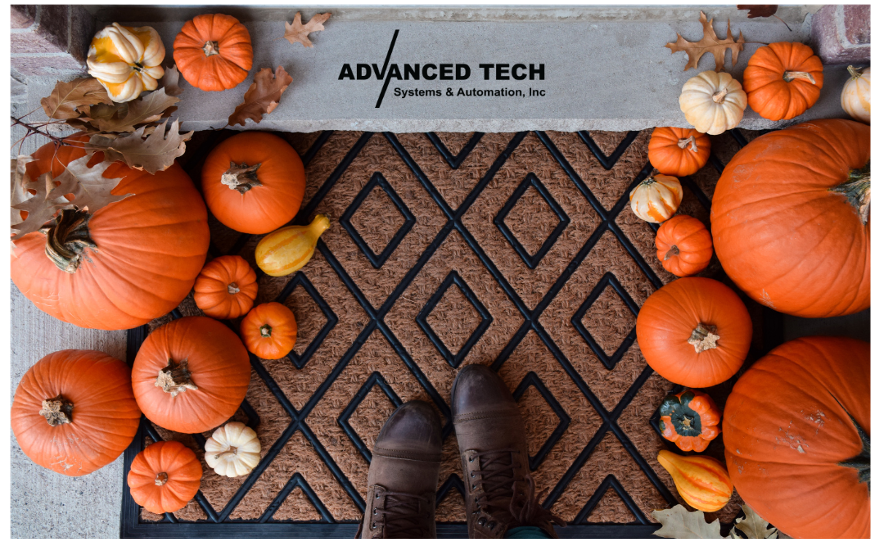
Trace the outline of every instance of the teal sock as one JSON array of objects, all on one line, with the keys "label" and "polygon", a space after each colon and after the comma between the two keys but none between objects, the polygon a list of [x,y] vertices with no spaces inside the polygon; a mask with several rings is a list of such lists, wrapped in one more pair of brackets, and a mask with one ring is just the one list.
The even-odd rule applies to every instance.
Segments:
[{"label": "teal sock", "polygon": [[516,527],[509,530],[505,533],[504,538],[509,539],[550,539],[550,537],[539,528],[534,526],[523,526],[519,527]]}]

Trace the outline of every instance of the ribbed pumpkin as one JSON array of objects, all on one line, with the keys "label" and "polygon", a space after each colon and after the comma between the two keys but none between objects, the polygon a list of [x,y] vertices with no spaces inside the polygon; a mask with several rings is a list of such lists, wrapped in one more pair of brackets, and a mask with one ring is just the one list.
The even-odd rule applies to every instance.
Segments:
[{"label": "ribbed pumpkin", "polygon": [[[11,258],[11,276],[18,289],[41,310],[60,320],[83,327],[108,330],[128,329],[142,325],[171,311],[187,296],[204,262],[209,243],[209,232],[205,205],[190,179],[177,163],[153,175],[114,162],[103,175],[108,178],[123,177],[112,194],[135,194],[92,213],[64,210],[46,235],[35,232],[18,239]],[[26,165],[31,179],[51,170],[56,177],[66,164],[85,155],[83,149],[66,147],[60,149],[54,161],[55,146],[49,143],[33,154],[37,160]],[[90,163],[101,162],[101,154],[97,154]]]},{"label": "ribbed pumpkin", "polygon": [[246,395],[251,375],[251,369],[247,352],[237,335],[222,323],[207,317],[187,317],[173,321],[154,330],[141,346],[133,364],[132,381],[135,398],[147,418],[157,425],[176,432],[189,433],[204,432],[225,422],[236,412]]},{"label": "ribbed pumpkin", "polygon": [[853,119],[869,124],[871,119],[871,67],[860,70],[851,65],[847,67],[851,77],[845,83],[841,95],[841,105],[844,111],[850,115]]},{"label": "ribbed pumpkin", "polygon": [[679,98],[680,108],[684,114],[687,122],[700,132],[712,135],[718,135],[729,129],[737,127],[743,117],[747,102],[747,96],[740,83],[727,73],[711,71],[705,71],[687,81],[684,85]]},{"label": "ribbed pumpkin", "polygon": [[157,31],[150,27],[126,27],[114,22],[100,31],[94,36],[88,52],[87,63],[89,74],[99,81],[114,102],[125,102],[136,99],[144,90],[151,91],[157,88],[159,79],[163,77],[165,71],[161,64],[165,58],[165,48]]},{"label": "ribbed pumpkin", "polygon": [[253,52],[250,35],[246,27],[235,18],[229,15],[216,13],[199,15],[185,24],[173,43],[173,56],[177,67],[187,82],[203,91],[220,91],[233,88],[245,79],[252,66]]},{"label": "ribbed pumpkin", "polygon": [[18,442],[23,451],[32,461],[52,471],[70,476],[81,476],[92,472],[114,461],[129,446],[137,431],[141,414],[132,392],[129,369],[125,363],[102,352],[86,350],[62,350],[45,356],[28,370],[16,390],[12,410],[11,426]]},{"label": "ribbed pumpkin", "polygon": [[687,215],[677,215],[663,223],[656,233],[655,243],[658,259],[666,270],[675,275],[682,277],[698,273],[709,265],[713,252],[713,245],[711,236],[702,222],[695,218]]},{"label": "ribbed pumpkin", "polygon": [[709,395],[694,389],[686,389],[674,395],[666,397],[659,408],[660,421],[658,426],[661,433],[664,438],[675,443],[683,451],[694,451],[701,452],[720,434],[719,422],[721,418],[721,412]]},{"label": "ribbed pumpkin", "polygon": [[698,277],[685,277],[672,282],[653,293],[644,303],[637,318],[636,333],[641,352],[651,367],[667,380],[680,385],[697,388],[709,387],[725,381],[737,372],[745,360],[750,344],[752,333],[751,321],[746,308],[735,292],[719,281]]},{"label": "ribbed pumpkin", "polygon": [[293,312],[285,305],[275,302],[260,304],[250,311],[241,323],[240,334],[248,350],[260,358],[269,359],[279,359],[291,352],[297,337],[297,324]]},{"label": "ribbed pumpkin", "polygon": [[687,504],[696,509],[706,512],[717,511],[725,506],[731,497],[734,486],[724,466],[714,458],[700,455],[694,456],[681,456],[666,450],[661,450],[656,459],[670,474],[680,495]]},{"label": "ribbed pumpkin", "polygon": [[678,177],[687,176],[695,173],[702,168],[707,161],[711,151],[710,137],[694,129],[690,129],[670,127],[657,127],[652,133],[648,147],[648,158],[653,167],[663,174]]},{"label": "ribbed pumpkin", "polygon": [[738,381],[728,399],[723,413],[723,435],[726,463],[738,493],[762,517],[790,536],[804,539],[843,538],[869,538],[871,533],[870,470],[871,389],[870,344],[847,338],[825,337],[805,337],[782,344],[753,365]]},{"label": "ribbed pumpkin", "polygon": [[202,171],[202,181],[203,193],[210,210],[223,224],[237,231],[252,234],[265,234],[288,223],[299,211],[305,189],[305,176],[302,162],[296,151],[283,139],[273,134],[251,131],[232,136],[214,148],[205,161]]},{"label": "ribbed pumpkin", "polygon": [[255,273],[244,258],[235,255],[216,257],[205,266],[196,280],[194,287],[194,298],[195,302],[205,315],[219,319],[225,319],[236,318],[244,315],[251,309],[258,290]]},{"label": "ribbed pumpkin", "polygon": [[632,211],[642,220],[653,223],[661,223],[670,218],[677,210],[683,198],[683,190],[681,184],[677,178],[661,174],[658,174],[641,181],[630,193],[629,198]]},{"label": "ribbed pumpkin", "polygon": [[854,313],[870,307],[871,256],[869,215],[870,193],[870,126],[847,120],[817,120],[759,136],[734,156],[718,181],[712,202],[711,227],[715,251],[727,275],[754,300],[781,312],[804,317],[828,317]]},{"label": "ribbed pumpkin", "polygon": [[131,465],[127,480],[131,496],[136,503],[152,513],[161,514],[165,512],[173,512],[183,508],[198,492],[203,470],[194,452],[177,441],[162,441],[151,444],[136,456]]},{"label": "ribbed pumpkin", "polygon": [[300,269],[309,262],[314,254],[317,242],[320,237],[330,226],[329,218],[322,214],[317,214],[309,225],[284,227],[264,237],[256,247],[255,256],[257,265],[267,274],[275,277],[288,275]]},{"label": "ribbed pumpkin", "polygon": [[779,42],[758,48],[749,61],[743,73],[743,87],[747,93],[748,105],[762,117],[774,121],[791,119],[803,113],[818,100],[823,83],[823,66],[821,61],[808,46],[797,42]]}]

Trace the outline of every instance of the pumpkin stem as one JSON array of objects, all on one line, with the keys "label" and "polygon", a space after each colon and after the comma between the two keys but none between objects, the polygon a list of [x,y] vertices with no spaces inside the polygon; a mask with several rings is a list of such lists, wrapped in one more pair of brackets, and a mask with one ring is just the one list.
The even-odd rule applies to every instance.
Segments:
[{"label": "pumpkin stem", "polygon": [[163,486],[168,480],[168,474],[165,472],[160,472],[156,475],[155,480],[155,485],[158,486]]},{"label": "pumpkin stem", "polygon": [[701,322],[692,332],[687,342],[695,347],[696,354],[706,350],[718,348],[716,342],[720,339],[720,335],[716,334],[717,328],[715,325],[708,325]]},{"label": "pumpkin stem", "polygon": [[233,295],[237,294],[241,291],[238,287],[237,283],[233,282],[228,284],[228,290],[229,294]]},{"label": "pumpkin stem", "polygon": [[676,256],[680,253],[678,246],[675,244],[671,246],[671,247],[667,252],[664,257],[664,261],[668,261],[671,257]]},{"label": "pumpkin stem", "polygon": [[835,192],[846,196],[850,205],[856,210],[864,225],[868,224],[870,211],[871,193],[871,183],[870,163],[868,162],[862,169],[851,169],[848,176],[848,181],[835,187],[830,188],[830,192]]},{"label": "pumpkin stem", "polygon": [[806,80],[812,84],[817,84],[814,78],[809,72],[785,71],[783,77],[786,82],[790,82],[795,79],[802,79]]},{"label": "pumpkin stem", "polygon": [[51,399],[47,399],[42,402],[42,407],[39,414],[45,418],[50,426],[55,427],[62,424],[72,423],[72,417],[73,403],[65,399],[61,394],[56,397]]},{"label": "pumpkin stem", "polygon": [[79,266],[81,259],[86,248],[97,248],[96,244],[92,241],[89,233],[88,224],[91,216],[88,212],[74,209],[63,209],[54,221],[44,226],[41,231],[47,235],[47,242],[45,248],[45,253],[59,269],[68,273],[74,273]]},{"label": "pumpkin stem", "polygon": [[219,55],[219,45],[217,41],[206,41],[203,47],[203,51],[206,57],[209,57],[213,55]]},{"label": "pumpkin stem", "polygon": [[266,324],[260,327],[260,335],[265,338],[270,337],[272,332],[272,327],[268,324]]},{"label": "pumpkin stem", "polygon": [[162,388],[164,392],[171,394],[173,398],[188,389],[195,390],[199,389],[191,380],[191,374],[187,368],[188,358],[183,359],[177,366],[172,358],[168,358],[168,365],[159,371],[155,386]]},{"label": "pumpkin stem", "polygon": [[242,195],[254,187],[262,185],[257,176],[257,171],[261,164],[259,163],[250,166],[245,163],[237,164],[230,161],[230,168],[221,176],[221,183],[228,186],[232,190],[238,190]]},{"label": "pumpkin stem", "polygon": [[849,65],[848,68],[847,68],[850,74],[852,80],[855,80],[861,77],[862,75],[861,71],[853,66]]},{"label": "pumpkin stem", "polygon": [[835,396],[830,391],[830,395],[848,416],[859,435],[861,442],[861,452],[856,456],[839,463],[840,466],[851,468],[857,470],[859,482],[863,482],[867,483],[869,492],[871,488],[871,441],[869,436],[865,430],[859,425],[855,419]]},{"label": "pumpkin stem", "polygon": [[679,139],[677,144],[680,149],[684,149],[690,145],[690,151],[697,153],[698,150],[695,137],[692,134],[689,138]]},{"label": "pumpkin stem", "polygon": [[715,103],[720,104],[724,101],[726,96],[727,96],[728,91],[724,89],[717,92],[712,95],[712,99]]}]

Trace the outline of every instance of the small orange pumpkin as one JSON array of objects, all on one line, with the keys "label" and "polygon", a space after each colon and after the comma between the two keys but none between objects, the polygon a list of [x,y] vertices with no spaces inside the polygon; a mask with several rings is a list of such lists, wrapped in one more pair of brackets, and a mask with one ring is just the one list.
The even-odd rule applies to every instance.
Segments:
[{"label": "small orange pumpkin", "polygon": [[246,79],[253,62],[253,52],[250,35],[246,27],[235,18],[229,15],[216,13],[199,15],[185,24],[173,43],[173,56],[177,67],[187,82],[203,91],[220,91],[233,88]]},{"label": "small orange pumpkin", "polygon": [[194,299],[197,305],[205,315],[219,319],[228,319],[240,317],[250,310],[257,295],[258,289],[255,272],[244,258],[236,255],[217,257],[208,263],[197,278],[194,287]]},{"label": "small orange pumpkin", "polygon": [[719,422],[722,416],[720,411],[709,395],[694,389],[686,389],[674,395],[666,397],[659,408],[660,419],[659,424],[659,430],[664,438],[675,443],[683,451],[691,451],[702,452],[707,448],[710,442],[720,434]]},{"label": "small orange pumpkin", "polygon": [[706,164],[711,152],[711,142],[709,136],[694,129],[667,127],[659,127],[654,129],[648,145],[648,158],[653,167],[665,175],[681,177],[694,174]]},{"label": "small orange pumpkin", "polygon": [[681,456],[666,450],[661,450],[657,457],[658,462],[666,469],[673,479],[678,492],[685,502],[692,507],[701,511],[710,512],[717,511],[725,506],[731,497],[733,489],[733,485],[727,471],[720,461],[714,458],[700,455],[694,456]]},{"label": "small orange pumpkin", "polygon": [[686,277],[672,282],[653,293],[644,303],[637,318],[636,331],[640,351],[651,367],[666,379],[674,383],[695,388],[709,387],[725,381],[735,374],[743,364],[750,346],[752,327],[747,309],[735,292],[721,282],[701,277]]},{"label": "small orange pumpkin", "polygon": [[657,231],[655,241],[657,252],[657,258],[668,272],[681,277],[697,274],[708,266],[712,257],[713,249],[712,237],[700,220],[687,215],[678,215],[665,222]]},{"label": "small orange pumpkin", "polygon": [[748,97],[748,103],[752,109],[764,118],[775,121],[790,119],[802,114],[818,100],[823,83],[823,66],[821,61],[808,46],[797,42],[778,42],[759,48],[750,59],[743,75],[743,85]]},{"label": "small orange pumpkin", "polygon": [[132,387],[139,406],[149,420],[166,429],[183,433],[200,433],[216,427],[232,417],[245,397],[251,377],[251,367],[248,355],[237,335],[221,322],[207,317],[185,317],[166,324],[154,330],[143,343],[136,356],[132,370]]},{"label": "small orange pumpkin", "polygon": [[297,339],[297,324],[293,312],[283,304],[272,302],[259,305],[250,311],[242,321],[240,330],[241,336],[249,351],[260,358],[269,359],[279,359],[285,357],[292,349]]},{"label": "small orange pumpkin", "polygon": [[299,211],[305,190],[305,176],[302,161],[297,153],[288,142],[273,134],[255,131],[249,131],[230,137],[214,148],[205,161],[202,171],[202,185],[204,197],[212,213],[225,225],[237,231],[250,234],[265,234],[287,224]]},{"label": "small orange pumpkin", "polygon": [[193,451],[176,441],[162,441],[151,444],[134,458],[127,477],[127,481],[133,500],[140,506],[153,513],[159,514],[176,511],[185,507],[198,491],[203,473],[202,467]]}]

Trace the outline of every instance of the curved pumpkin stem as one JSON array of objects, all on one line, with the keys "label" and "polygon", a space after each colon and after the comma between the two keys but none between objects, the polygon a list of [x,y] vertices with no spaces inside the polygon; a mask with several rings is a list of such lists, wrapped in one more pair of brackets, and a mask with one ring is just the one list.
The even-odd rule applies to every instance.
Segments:
[{"label": "curved pumpkin stem", "polygon": [[847,198],[850,205],[856,210],[864,225],[868,224],[870,211],[871,193],[871,180],[870,163],[868,162],[863,168],[850,170],[847,182],[831,188],[830,192],[835,192],[843,195]]},{"label": "curved pumpkin stem", "polygon": [[74,273],[79,266],[81,259],[86,248],[97,248],[96,244],[92,241],[89,232],[88,225],[91,215],[86,211],[71,209],[63,209],[53,222],[43,227],[47,237],[45,253],[59,269],[68,273]]},{"label": "curved pumpkin stem", "polygon": [[785,71],[783,77],[784,81],[790,82],[796,79],[804,79],[812,84],[816,84],[816,80],[814,78],[809,72]]},{"label": "curved pumpkin stem", "polygon": [[260,327],[260,335],[265,338],[270,337],[272,333],[272,329],[270,325],[266,324]]},{"label": "curved pumpkin stem", "polygon": [[72,416],[73,404],[61,395],[56,396],[58,397],[44,400],[39,414],[45,418],[50,426],[55,427],[62,424],[72,423]]},{"label": "curved pumpkin stem", "polygon": [[159,371],[155,386],[160,388],[165,392],[170,394],[173,398],[189,389],[198,391],[198,387],[191,381],[191,373],[187,368],[188,358],[183,359],[177,366],[172,358],[168,358],[168,365]]},{"label": "curved pumpkin stem", "polygon": [[236,282],[229,283],[228,290],[229,294],[233,295],[237,294],[241,291],[240,290]]},{"label": "curved pumpkin stem", "polygon": [[206,57],[209,57],[215,55],[219,55],[219,45],[217,41],[206,41],[203,47],[203,51]]},{"label": "curved pumpkin stem", "polygon": [[245,163],[237,164],[230,161],[230,168],[221,176],[221,183],[228,186],[231,190],[238,190],[242,195],[254,187],[262,185],[257,176],[257,171],[261,164],[259,163],[250,166]]},{"label": "curved pumpkin stem", "polygon": [[664,257],[664,261],[668,261],[671,257],[676,256],[680,253],[678,246],[675,244],[671,246],[671,247],[666,253]]},{"label": "curved pumpkin stem", "polygon": [[695,153],[697,153],[698,149],[695,137],[692,134],[690,137],[683,139],[678,140],[677,144],[680,149],[684,149],[690,145],[690,150]]},{"label": "curved pumpkin stem", "polygon": [[719,104],[723,103],[728,92],[724,89],[717,92],[712,95],[712,99],[715,103]]},{"label": "curved pumpkin stem", "polygon": [[721,338],[716,332],[718,328],[714,325],[708,325],[701,322],[692,332],[687,342],[695,347],[696,354],[706,350],[718,348],[716,342]]},{"label": "curved pumpkin stem", "polygon": [[862,75],[861,71],[853,66],[849,65],[848,68],[847,68],[850,74],[852,80],[855,80],[861,77]]},{"label": "curved pumpkin stem", "polygon": [[168,480],[168,474],[165,472],[160,472],[156,475],[155,480],[155,485],[158,486],[163,486]]}]

